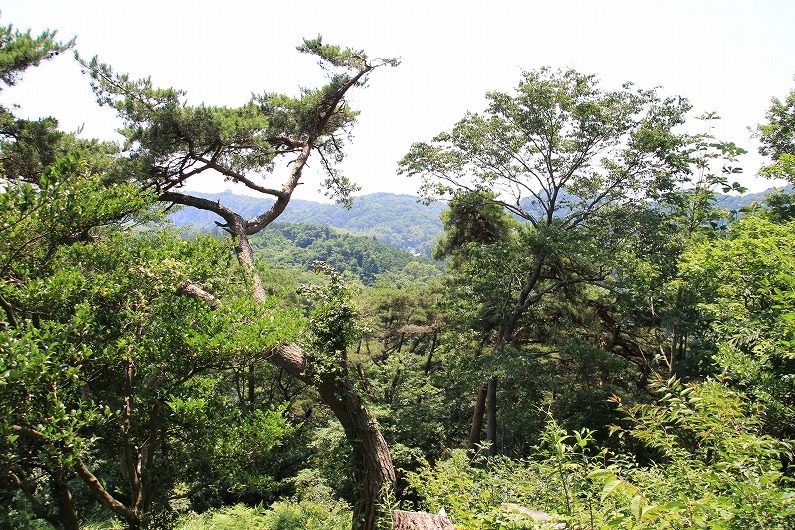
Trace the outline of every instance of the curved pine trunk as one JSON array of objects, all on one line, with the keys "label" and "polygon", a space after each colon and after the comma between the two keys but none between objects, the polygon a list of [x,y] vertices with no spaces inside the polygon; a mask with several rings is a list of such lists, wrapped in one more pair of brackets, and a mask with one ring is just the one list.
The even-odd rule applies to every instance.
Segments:
[{"label": "curved pine trunk", "polygon": [[342,425],[352,449],[356,483],[358,489],[353,511],[353,530],[374,530],[379,511],[379,503],[383,490],[394,487],[396,479],[394,467],[389,449],[377,423],[370,413],[363,401],[350,384],[325,385],[320,389],[322,398],[330,407]]},{"label": "curved pine trunk", "polygon": [[[395,471],[388,446],[375,419],[371,416],[366,405],[350,380],[346,376],[334,378],[330,377],[316,386],[322,400],[332,411],[342,426],[352,450],[356,484],[358,489],[353,510],[353,530],[374,530],[382,492],[387,488],[394,487],[396,479]],[[297,344],[284,344],[276,349],[271,359],[274,363],[305,382],[316,383],[304,373],[305,354]]]}]

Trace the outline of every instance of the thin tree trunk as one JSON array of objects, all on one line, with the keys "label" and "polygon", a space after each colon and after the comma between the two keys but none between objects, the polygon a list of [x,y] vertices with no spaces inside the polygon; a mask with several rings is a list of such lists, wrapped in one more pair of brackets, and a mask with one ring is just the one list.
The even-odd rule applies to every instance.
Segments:
[{"label": "thin tree trunk", "polygon": [[64,479],[63,474],[59,474],[55,479],[54,483],[57,496],[57,500],[59,509],[59,520],[62,526],[63,530],[79,530],[80,526],[78,516],[70,488]]},{"label": "thin tree trunk", "polygon": [[476,446],[480,441],[487,393],[487,387],[484,385],[479,388],[475,401],[468,444],[468,450],[472,456],[475,454]]},{"label": "thin tree trunk", "polygon": [[488,381],[487,392],[487,440],[489,443],[489,447],[488,452],[489,456],[493,456],[497,454],[497,438],[496,434],[497,428],[497,402],[496,398],[497,382],[497,377],[493,377]]},{"label": "thin tree trunk", "polygon": [[256,383],[254,369],[253,365],[248,368],[246,379],[247,379],[247,400],[250,407],[253,407],[256,399]]},{"label": "thin tree trunk", "polygon": [[429,348],[424,370],[425,375],[428,376],[430,372],[432,367],[432,363],[433,355],[437,346],[438,329],[433,332],[431,343]]}]

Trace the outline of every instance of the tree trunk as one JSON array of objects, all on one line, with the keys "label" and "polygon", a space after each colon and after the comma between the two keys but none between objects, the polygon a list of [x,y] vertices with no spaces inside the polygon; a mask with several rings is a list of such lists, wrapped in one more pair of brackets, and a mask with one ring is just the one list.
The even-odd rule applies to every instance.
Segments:
[{"label": "tree trunk", "polygon": [[353,509],[353,530],[374,530],[379,508],[379,500],[384,489],[394,487],[396,479],[394,467],[388,447],[377,423],[371,416],[363,401],[349,383],[344,384],[338,383],[323,384],[319,389],[323,400],[332,410],[342,425],[352,449],[356,482],[358,489],[357,496]]},{"label": "tree trunk", "polygon": [[497,452],[497,438],[496,434],[497,426],[497,421],[496,417],[497,411],[497,403],[496,399],[497,381],[497,377],[493,377],[488,381],[487,392],[487,440],[489,443],[489,447],[488,452],[489,456],[494,456]]},{"label": "tree trunk", "polygon": [[470,455],[474,455],[476,450],[476,446],[480,441],[482,427],[487,393],[487,387],[484,385],[479,388],[475,401],[470,433],[468,443],[468,450]]},{"label": "tree trunk", "polygon": [[54,484],[57,496],[58,508],[58,517],[63,529],[64,530],[79,530],[80,527],[77,513],[70,488],[66,482],[62,473],[55,477]]},{"label": "tree trunk", "polygon": [[[378,513],[378,504],[383,489],[393,487],[396,480],[395,470],[388,447],[377,423],[347,377],[329,378],[316,386],[323,402],[330,408],[342,425],[352,450],[356,482],[359,488],[353,509],[353,530],[375,530],[375,524]],[[297,344],[285,344],[278,347],[271,358],[274,363],[283,368],[292,375],[310,384],[317,384],[304,373],[305,353]]]},{"label": "tree trunk", "polygon": [[249,406],[253,408],[256,398],[256,381],[255,376],[254,369],[253,365],[248,368],[246,377],[247,381],[247,399]]},{"label": "tree trunk", "polygon": [[[271,361],[308,384],[316,385],[322,399],[331,409],[342,425],[352,449],[356,481],[359,489],[353,508],[353,530],[374,530],[382,491],[386,487],[394,487],[396,476],[389,449],[377,423],[371,416],[365,404],[354,388],[348,375],[347,366],[343,366],[344,376],[323,381],[319,384],[305,373],[306,353],[296,344],[285,344],[275,349]],[[232,229],[236,239],[236,251],[244,274],[251,283],[255,302],[263,303],[265,298],[261,280],[254,266],[253,253],[247,234],[238,225]]]},{"label": "tree trunk", "polygon": [[428,352],[425,365],[424,372],[427,377],[431,371],[432,365],[433,355],[437,346],[438,330],[435,330],[433,333],[431,343]]}]

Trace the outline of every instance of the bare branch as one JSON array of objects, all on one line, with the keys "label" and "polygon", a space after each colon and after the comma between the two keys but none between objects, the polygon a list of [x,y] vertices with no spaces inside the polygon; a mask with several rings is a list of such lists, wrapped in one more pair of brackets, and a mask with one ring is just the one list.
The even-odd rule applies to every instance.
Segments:
[{"label": "bare branch", "polygon": [[238,214],[220,204],[220,202],[176,192],[168,191],[160,194],[157,200],[170,202],[194,207],[200,209],[210,211],[217,214],[230,224],[234,223],[235,219],[240,218]]},{"label": "bare branch", "polygon": [[214,309],[221,307],[221,302],[213,295],[195,284],[191,283],[188,283],[178,288],[177,293],[189,296],[206,302]]},{"label": "bare branch", "polygon": [[235,181],[243,184],[249,188],[258,192],[278,197],[282,197],[285,192],[264,187],[257,184],[245,176],[239,173],[219,164],[212,159],[208,159],[202,156],[195,155],[194,158],[203,163],[208,167],[213,169],[224,175],[229,177]]}]

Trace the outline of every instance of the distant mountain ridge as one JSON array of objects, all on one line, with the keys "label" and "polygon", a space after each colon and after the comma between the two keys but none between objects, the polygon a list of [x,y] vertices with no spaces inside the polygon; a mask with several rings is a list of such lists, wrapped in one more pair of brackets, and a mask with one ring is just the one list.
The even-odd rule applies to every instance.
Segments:
[{"label": "distant mountain ridge", "polygon": [[759,203],[763,202],[766,196],[774,192],[795,193],[795,186],[791,185],[768,188],[760,192],[743,194],[744,195],[730,195],[718,194],[717,201],[717,205],[730,211],[735,211],[745,206],[749,206],[755,203]]},{"label": "distant mountain ridge", "polygon": [[[438,202],[427,205],[421,204],[417,196],[386,193],[376,193],[355,197],[353,206],[349,211],[339,205],[298,199],[291,200],[289,206],[279,218],[279,222],[294,223],[307,223],[330,226],[337,229],[371,237],[417,255],[430,257],[437,238],[441,235],[443,230],[440,218],[441,212],[446,208],[446,204]],[[222,203],[247,218],[251,218],[267,210],[273,202],[267,199],[237,194],[228,191],[220,193],[196,193],[196,195]],[[222,219],[210,212],[193,208],[184,208],[173,213],[169,217],[174,224],[180,226],[192,225],[198,228],[214,228]],[[717,205],[728,210],[738,210],[742,207],[763,201],[765,196],[775,191],[782,191],[780,187],[743,195],[731,195],[717,194]],[[789,184],[782,190],[792,194],[795,189]]]},{"label": "distant mountain ridge", "polygon": [[[348,210],[339,205],[296,199],[291,200],[289,206],[279,218],[279,222],[298,223],[310,223],[329,226],[362,235],[374,237],[378,240],[418,255],[430,256],[435,240],[443,232],[439,214],[446,206],[438,202],[428,206],[421,204],[416,196],[385,193],[376,193],[355,197],[352,209]],[[227,191],[222,193],[196,193],[196,195],[222,203],[247,218],[251,218],[267,210],[273,201],[267,199],[235,194]],[[201,228],[211,228],[223,220],[211,212],[190,208],[184,208],[168,216],[174,224],[180,226],[192,225]]]}]

